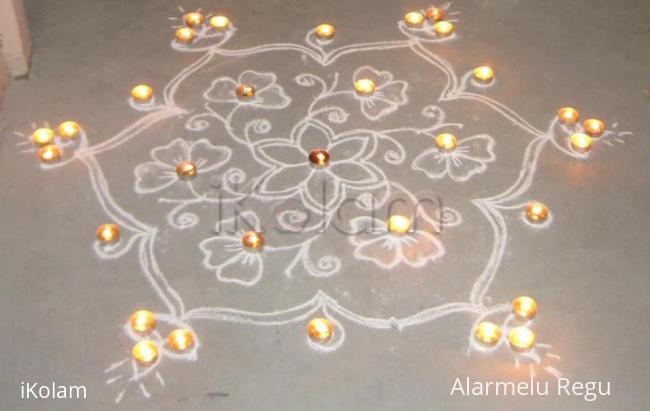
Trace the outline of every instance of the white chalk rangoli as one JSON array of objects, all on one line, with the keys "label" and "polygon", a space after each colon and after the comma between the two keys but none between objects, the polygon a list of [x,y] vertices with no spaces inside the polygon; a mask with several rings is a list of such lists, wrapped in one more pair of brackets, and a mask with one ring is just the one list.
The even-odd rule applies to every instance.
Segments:
[{"label": "white chalk rangoli", "polygon": [[[118,258],[131,251],[138,253],[141,271],[169,311],[156,314],[159,326],[151,336],[141,337],[125,325],[125,333],[134,341],[149,337],[161,347],[156,363],[143,367],[128,358],[117,362],[105,371],[122,373],[107,380],[107,384],[135,383],[146,398],[150,396],[143,379],[151,374],[164,386],[164,381],[155,367],[163,360],[197,360],[200,346],[198,334],[192,349],[182,354],[166,348],[161,332],[167,327],[192,328],[194,320],[226,321],[259,326],[302,324],[315,314],[329,318],[335,326],[334,338],[323,345],[306,340],[317,351],[333,351],[343,344],[346,333],[339,319],[373,329],[396,329],[423,324],[455,313],[468,313],[476,319],[470,331],[468,352],[501,350],[506,340],[489,349],[476,344],[472,332],[481,320],[498,317],[504,331],[514,321],[509,304],[490,305],[486,295],[499,270],[508,238],[506,214],[519,213],[524,208],[542,149],[551,145],[574,158],[586,159],[589,155],[573,151],[568,142],[568,136],[583,129],[579,124],[570,127],[560,124],[554,115],[547,130],[539,130],[507,106],[486,96],[469,73],[457,76],[451,64],[432,51],[436,43],[454,41],[459,35],[438,39],[427,20],[421,28],[410,28],[401,20],[397,26],[406,39],[337,46],[337,40],[321,41],[310,30],[303,45],[292,43],[267,44],[245,49],[224,48],[236,31],[234,25],[219,33],[207,27],[197,29],[197,37],[190,45],[172,41],[172,50],[201,56],[172,79],[157,99],[142,105],[130,99],[129,104],[144,115],[104,142],[92,145],[83,129],[75,142],[55,140],[64,153],[60,162],[41,165],[45,171],[79,160],[88,168],[93,190],[107,217],[122,228],[122,238],[116,245],[93,244],[101,259]],[[467,300],[435,305],[405,316],[373,317],[354,312],[322,290],[292,307],[275,307],[269,311],[253,311],[217,306],[186,308],[185,301],[159,265],[155,252],[162,227],[145,223],[116,202],[96,155],[120,147],[160,122],[180,119],[188,134],[208,132],[217,125],[223,132],[219,139],[186,140],[181,133],[156,148],[134,168],[133,188],[142,197],[173,206],[165,218],[170,230],[195,230],[202,218],[186,209],[203,205],[235,205],[246,199],[265,205],[296,204],[275,214],[275,224],[286,231],[300,233],[292,240],[270,238],[261,254],[242,248],[241,235],[244,224],[263,231],[265,223],[254,209],[217,222],[214,232],[196,244],[203,258],[204,275],[215,281],[237,287],[259,287],[258,283],[271,275],[265,260],[277,253],[287,257],[282,280],[299,274],[325,279],[344,271],[344,262],[338,255],[312,256],[326,236],[323,230],[333,225],[336,210],[352,197],[357,215],[348,218],[346,226],[356,231],[345,240],[355,262],[382,270],[430,267],[445,257],[444,236],[436,234],[443,225],[453,230],[464,222],[460,211],[446,206],[433,216],[418,208],[413,213],[420,225],[409,237],[395,237],[386,233],[384,220],[362,214],[385,204],[397,192],[414,204],[417,196],[402,183],[389,178],[384,168],[410,164],[410,172],[427,177],[431,183],[448,179],[455,183],[466,183],[495,166],[497,139],[485,133],[461,137],[453,154],[430,147],[411,154],[398,138],[405,133],[429,142],[442,129],[462,129],[463,123],[446,123],[447,113],[438,105],[463,100],[486,105],[529,137],[516,181],[497,194],[469,200],[491,227],[492,241],[489,258],[473,281]],[[340,58],[363,53],[386,52],[407,49],[438,70],[446,84],[434,102],[418,114],[430,124],[426,127],[381,128],[384,120],[409,109],[409,82],[385,69],[392,63],[357,66],[352,75],[335,72],[328,79],[312,73],[296,73],[291,84],[281,82],[276,73],[252,70],[214,77],[199,96],[201,108],[190,110],[177,102],[177,93],[184,83],[213,60],[281,52],[292,53],[322,68],[333,66]],[[266,116],[285,112],[290,106],[307,113],[285,135],[271,136],[273,124]],[[545,358],[557,358],[548,345],[539,344],[531,351],[513,356],[517,363],[526,360],[557,376],[559,371],[541,361]],[[304,162],[311,148],[327,148],[333,159],[325,169],[312,169]],[[174,170],[177,161],[192,159],[198,166],[197,180],[180,181]],[[371,96],[357,96],[350,85],[360,77],[374,80],[377,91]],[[297,85],[303,93],[317,92],[306,107],[294,107],[295,95],[286,90]],[[244,102],[234,92],[238,83],[254,84],[257,94]],[[595,142],[609,145],[632,133],[608,130]],[[365,118],[368,128],[346,127],[351,117]],[[217,198],[209,188],[217,186],[225,196]],[[122,400],[126,389],[120,389],[115,402]],[[184,196],[174,196],[176,186],[183,190]],[[379,233],[360,230],[372,225]],[[243,114],[251,117],[239,127]]]}]

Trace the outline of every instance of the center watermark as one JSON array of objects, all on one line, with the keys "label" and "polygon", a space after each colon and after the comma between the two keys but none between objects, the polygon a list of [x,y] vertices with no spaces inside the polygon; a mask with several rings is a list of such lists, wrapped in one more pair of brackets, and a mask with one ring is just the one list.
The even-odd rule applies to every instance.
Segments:
[{"label": "center watermark", "polygon": [[[345,236],[355,236],[361,234],[374,234],[386,232],[389,228],[386,224],[392,216],[400,216],[406,218],[409,224],[408,232],[413,232],[425,227],[427,232],[438,233],[443,231],[449,218],[450,209],[445,208],[442,196],[428,193],[415,196],[394,194],[387,198],[380,198],[370,193],[361,193],[355,196],[347,195],[334,203],[328,202],[328,189],[323,184],[317,205],[293,198],[285,199],[268,208],[272,218],[268,220],[262,231],[284,234],[299,234],[305,232],[323,232],[330,230]],[[215,224],[214,234],[230,234],[242,231],[258,229],[253,222],[246,219],[246,213],[253,208],[248,205],[260,199],[255,187],[239,190],[236,184],[223,192],[220,182],[212,185],[210,196],[213,205],[210,209],[210,222]],[[350,216],[367,216],[370,224],[355,228],[349,225]],[[238,201],[232,201],[232,193],[240,193]],[[234,224],[226,225],[221,223],[226,220],[232,220]]]}]

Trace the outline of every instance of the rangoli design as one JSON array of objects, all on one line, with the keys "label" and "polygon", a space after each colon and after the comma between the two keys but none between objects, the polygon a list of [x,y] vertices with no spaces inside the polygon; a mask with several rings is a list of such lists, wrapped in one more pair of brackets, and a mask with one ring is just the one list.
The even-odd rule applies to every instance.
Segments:
[{"label": "rangoli design", "polygon": [[[165,385],[157,365],[167,361],[194,361],[200,356],[201,341],[211,337],[195,332],[196,321],[236,322],[251,326],[305,326],[311,318],[325,321],[311,324],[306,343],[319,353],[337,350],[346,340],[342,321],[354,326],[388,330],[421,325],[455,313],[466,313],[474,320],[468,336],[468,352],[510,352],[515,363],[525,362],[559,376],[547,360],[557,358],[544,343],[518,348],[512,331],[530,330],[533,315],[511,313],[510,303],[493,304],[487,293],[498,274],[513,222],[525,227],[529,236],[550,225],[551,215],[542,203],[532,207],[528,197],[542,151],[555,148],[573,158],[587,160],[592,136],[594,146],[611,145],[631,133],[575,121],[577,112],[551,118],[548,128],[538,129],[506,105],[487,96],[495,80],[483,82],[471,71],[458,76],[450,63],[434,52],[440,42],[455,42],[461,37],[452,29],[456,13],[447,5],[436,14],[426,9],[397,22],[401,39],[345,45],[331,33],[308,32],[303,43],[275,43],[240,49],[227,47],[237,28],[224,16],[187,19],[171,45],[174,52],[198,57],[167,83],[160,93],[128,100],[140,118],[98,144],[77,124],[50,134],[41,130],[20,145],[36,143],[44,172],[78,162],[85,164],[96,199],[110,222],[93,245],[99,259],[116,259],[136,252],[142,273],[167,310],[127,322],[123,328],[140,357],[122,359],[107,368],[107,384],[119,387],[115,402],[120,402],[129,386],[135,386],[148,399],[150,381]],[[457,300],[421,301],[392,310],[388,283],[397,270],[416,288],[433,281],[461,283],[464,277],[451,280],[442,274],[451,267],[444,261],[459,250],[456,243],[473,236],[487,253]],[[479,105],[487,116],[495,114],[504,120],[504,127],[496,133],[463,123],[448,108],[457,101]],[[497,188],[484,177],[497,167],[497,158],[510,156],[520,148],[511,185]],[[327,282],[368,275],[387,288],[379,294],[370,284],[362,290],[332,292]],[[458,198],[429,210],[421,204],[421,193],[414,190],[423,186],[455,190]],[[222,289],[244,294],[249,289],[262,294],[261,303],[272,309],[250,309],[223,302]],[[295,284],[299,290],[309,289],[303,299],[287,306],[288,294],[263,295],[266,284]],[[402,221],[414,223],[406,233],[390,226],[397,197]],[[345,299],[348,291],[372,303],[382,301],[375,310]],[[182,279],[193,278],[200,304],[188,306],[186,295],[194,283]],[[464,231],[468,221],[487,223],[485,230],[472,235]],[[184,270],[176,264],[179,257],[196,256],[196,266]],[[518,142],[501,156],[502,132]],[[400,72],[389,71],[393,59],[410,58]],[[121,164],[100,161],[103,154],[118,151]],[[482,197],[471,197],[470,183],[486,187]],[[165,221],[155,222],[151,208],[164,208]],[[228,61],[252,59],[246,70]],[[430,96],[427,105],[417,105],[421,92]],[[132,162],[129,172],[108,176]],[[409,76],[415,63],[424,75]],[[181,245],[171,245],[176,235],[183,238]],[[427,307],[405,313],[405,307]]]}]

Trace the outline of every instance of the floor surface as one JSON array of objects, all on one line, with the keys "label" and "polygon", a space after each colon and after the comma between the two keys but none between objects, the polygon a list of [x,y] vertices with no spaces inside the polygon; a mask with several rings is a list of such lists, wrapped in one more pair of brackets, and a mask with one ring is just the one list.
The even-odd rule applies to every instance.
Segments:
[{"label": "floor surface", "polygon": [[[170,42],[183,14],[175,1],[25,1],[33,38],[33,68],[28,78],[10,83],[0,115],[0,318],[5,329],[0,335],[0,409],[272,409],[276,410],[509,409],[649,409],[649,225],[650,125],[650,4],[646,1],[456,1],[445,6],[457,34],[441,42],[426,28],[407,28],[401,20],[405,12],[429,5],[411,1],[196,1],[179,6],[226,14],[233,24],[224,34],[207,31],[190,46]],[[529,355],[514,354],[503,339],[497,348],[481,353],[472,337],[474,324],[482,317],[503,325],[504,333],[518,321],[509,319],[509,301],[520,295],[534,296],[540,308],[531,326],[538,344]],[[63,147],[63,160],[42,168],[29,138],[33,128],[69,119],[82,124],[83,136]],[[130,313],[143,307],[158,313],[156,332],[150,335],[161,351],[155,366],[132,365],[129,352],[140,336],[127,333]],[[608,130],[584,157],[569,149],[568,136],[581,128],[557,125],[556,111],[567,104],[578,109],[581,118],[600,117]],[[528,381],[532,377],[551,386],[549,395],[465,396],[452,391],[456,381]],[[344,233],[374,220],[381,232],[391,200],[399,213],[411,216],[417,199],[424,205],[412,235]],[[86,400],[21,399],[21,383],[87,386]],[[588,402],[583,395],[556,394],[559,373],[574,382],[611,382],[611,394]],[[246,217],[265,232],[266,247],[258,253],[243,250],[232,220]],[[323,345],[306,338],[306,322],[317,315],[331,318],[335,336]],[[173,353],[164,341],[169,330],[191,328],[196,344],[187,353]],[[530,199],[547,203],[551,216],[546,227],[530,226],[521,215]],[[103,222],[118,222],[123,235],[115,247],[95,245],[95,229]],[[152,106],[129,105],[129,89],[141,81],[152,85],[156,101]],[[199,164],[198,176],[189,182],[175,177],[175,162],[188,156]],[[482,63],[495,68],[495,82],[483,88],[466,74]],[[328,148],[332,162],[322,171],[309,166],[306,155],[311,148]],[[436,150],[433,137],[444,130],[459,136],[456,154]],[[305,34],[324,21],[337,27],[334,41],[324,44]],[[351,88],[359,77],[375,78],[375,95],[361,98]],[[237,82],[254,82],[257,95],[244,103],[232,93]],[[321,203],[340,213],[323,220]]]}]

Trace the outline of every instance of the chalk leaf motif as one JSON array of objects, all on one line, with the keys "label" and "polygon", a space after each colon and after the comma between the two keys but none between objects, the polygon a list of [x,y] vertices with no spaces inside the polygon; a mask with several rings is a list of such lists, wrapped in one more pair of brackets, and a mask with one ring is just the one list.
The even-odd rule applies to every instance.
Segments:
[{"label": "chalk leaf motif", "polygon": [[445,248],[441,241],[431,233],[417,228],[408,233],[401,235],[395,235],[389,232],[386,223],[371,217],[363,216],[352,219],[350,223],[354,234],[349,237],[349,241],[354,247],[354,258],[362,260],[371,261],[381,268],[390,269],[402,264],[417,268],[424,267],[427,263],[437,260],[445,254]]},{"label": "chalk leaf motif", "polygon": [[[291,103],[291,98],[287,96],[282,87],[277,84],[277,76],[273,73],[264,73],[251,70],[248,70],[241,73],[237,80],[229,77],[221,77],[214,80],[209,88],[205,91],[203,95],[206,100],[217,103],[235,103],[241,105],[246,105],[259,108],[272,109],[279,109],[287,107]],[[239,99],[236,94],[236,90],[239,84],[250,85],[254,87],[255,93],[253,97],[249,99]]]},{"label": "chalk leaf motif", "polygon": [[219,281],[247,286],[254,286],[263,276],[263,253],[257,250],[249,250],[244,247],[242,240],[244,233],[249,230],[262,231],[258,216],[249,210],[239,216],[231,218],[219,223],[215,226],[215,236],[204,239],[199,245],[204,257],[203,262],[205,269],[214,270],[216,277]]},{"label": "chalk leaf motif", "polygon": [[441,149],[436,146],[424,151],[413,160],[412,165],[413,170],[422,172],[432,179],[439,179],[447,176],[454,181],[463,182],[478,174],[485,172],[487,170],[488,164],[495,161],[496,157],[493,151],[495,143],[494,139],[490,136],[485,134],[479,134],[460,140],[455,149],[449,151]]},{"label": "chalk leaf motif", "polygon": [[360,100],[361,112],[370,120],[375,121],[397,110],[400,106],[404,105],[409,101],[406,92],[408,85],[405,81],[399,80],[394,80],[392,73],[385,71],[381,71],[369,66],[364,66],[357,69],[353,75],[353,82],[362,79],[369,79],[373,81],[375,86],[375,90],[372,94],[365,96],[355,96]]},{"label": "chalk leaf motif", "polygon": [[135,191],[140,194],[148,194],[160,191],[177,182],[187,184],[179,178],[176,172],[176,167],[180,161],[191,160],[196,164],[199,174],[209,173],[219,168],[229,161],[231,154],[231,148],[224,146],[214,146],[206,139],[191,142],[178,138],[166,145],[154,148],[151,152],[152,161],[137,165],[134,171],[135,175]]}]

